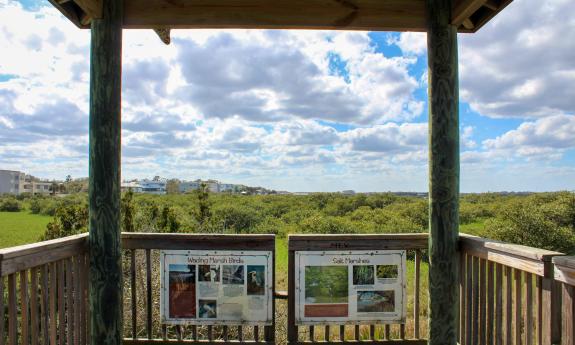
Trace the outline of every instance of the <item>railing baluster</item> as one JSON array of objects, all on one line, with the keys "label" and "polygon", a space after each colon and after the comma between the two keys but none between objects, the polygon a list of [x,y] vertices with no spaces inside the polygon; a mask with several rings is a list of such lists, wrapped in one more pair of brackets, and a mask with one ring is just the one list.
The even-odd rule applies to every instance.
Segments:
[{"label": "railing baluster", "polygon": [[72,270],[72,262],[69,257],[65,262],[66,270],[65,274],[66,276],[65,280],[66,308],[66,317],[65,321],[66,327],[67,333],[66,331],[67,340],[66,344],[71,345],[73,344],[72,332],[73,328],[73,309],[72,280],[73,271]]},{"label": "railing baluster", "polygon": [[419,340],[420,336],[420,316],[419,318],[420,310],[420,274],[421,254],[420,250],[415,250],[414,279],[414,338]]},{"label": "railing baluster", "polygon": [[390,326],[389,324],[385,324],[384,331],[384,338],[385,340],[389,340],[391,339],[390,334]]},{"label": "railing baluster", "polygon": [[65,266],[63,260],[57,261],[58,273],[57,283],[58,289],[57,295],[58,301],[58,343],[61,345],[65,345],[66,338],[65,319],[65,296],[64,292],[65,278]]},{"label": "railing baluster", "polygon": [[131,298],[131,324],[132,338],[137,340],[137,298],[136,275],[136,250],[131,248],[130,253],[130,276]]},{"label": "railing baluster", "polygon": [[542,298],[543,294],[543,285],[542,287],[543,278],[537,275],[536,280],[536,298],[537,304],[536,317],[537,321],[536,323],[537,333],[536,331],[537,337],[537,344],[542,345],[543,343],[543,302]]},{"label": "railing baluster", "polygon": [[339,330],[339,340],[343,342],[344,340],[345,342],[345,325],[340,325]]},{"label": "railing baluster", "polygon": [[490,261],[487,264],[487,306],[486,330],[486,344],[489,345],[493,344],[494,340],[494,292],[494,263]]},{"label": "railing baluster", "polygon": [[28,275],[26,270],[19,272],[20,282],[20,289],[21,321],[21,344],[28,345],[30,340],[29,335],[29,309],[28,286]]},{"label": "railing baluster", "polygon": [[15,274],[10,274],[8,277],[8,303],[9,311],[8,309],[9,317],[9,340],[9,345],[17,345],[18,341],[18,329],[17,300],[17,296],[16,279]]},{"label": "railing baluster", "polygon": [[486,344],[486,259],[480,259],[479,284],[479,313],[480,317],[479,324],[479,344]]},{"label": "railing baluster", "polygon": [[4,276],[0,276],[0,345],[5,345],[5,316],[4,287]]},{"label": "railing baluster", "polygon": [[81,345],[80,330],[81,306],[82,302],[81,297],[81,282],[82,276],[81,272],[82,268],[81,259],[80,260],[81,255],[76,255],[73,260],[74,266],[74,326],[74,345]]},{"label": "railing baluster", "polygon": [[522,343],[521,321],[522,317],[521,309],[522,303],[522,285],[521,280],[522,272],[516,268],[514,271],[515,283],[515,294],[514,298],[515,302],[515,321],[514,325],[515,329],[515,345],[521,345]]},{"label": "railing baluster", "polygon": [[466,332],[465,337],[465,345],[471,345],[472,343],[473,325],[472,321],[473,303],[473,283],[472,279],[473,275],[473,257],[467,254],[466,271],[466,318],[465,322],[466,324],[465,328]]},{"label": "railing baluster", "polygon": [[30,308],[31,342],[32,345],[38,345],[39,315],[38,310],[38,269],[39,268],[35,267],[30,269]]},{"label": "railing baluster", "polygon": [[574,301],[575,303],[574,294],[574,287],[570,285],[566,284],[562,284],[562,297],[563,301],[562,312],[562,344],[571,344],[575,341],[574,318]]},{"label": "railing baluster", "polygon": [[401,340],[405,340],[405,324],[403,323],[401,324],[400,325],[400,338]]},{"label": "railing baluster", "polygon": [[502,265],[498,263],[495,268],[496,272],[496,286],[495,290],[496,294],[495,309],[495,345],[503,345],[503,285],[503,269]]},{"label": "railing baluster", "polygon": [[370,327],[370,339],[371,341],[375,340],[375,325],[372,324],[368,327]]},{"label": "railing baluster", "polygon": [[207,327],[208,339],[211,342],[213,339],[213,329],[212,325],[210,325]]},{"label": "railing baluster", "polygon": [[57,266],[55,262],[50,264],[50,272],[49,270],[50,278],[50,288],[49,292],[50,298],[50,312],[49,310],[50,318],[50,345],[57,345]]},{"label": "railing baluster", "polygon": [[[460,311],[458,331],[458,338],[461,345],[465,344],[465,334],[466,312],[465,306],[466,302],[465,294],[466,270],[466,256],[465,252],[461,251],[460,254],[460,265],[459,288],[460,298],[459,303]],[[415,316],[419,313],[414,311],[414,336],[417,340],[419,337],[419,318],[416,319]],[[414,309],[416,302],[418,305],[417,296],[419,291],[416,291],[414,298]],[[417,280],[417,275],[418,267],[414,270],[416,271],[415,278]],[[416,267],[417,265],[417,250],[416,252]],[[416,289],[418,289],[416,281]]]},{"label": "railing baluster", "polygon": [[315,330],[314,326],[309,326],[310,340],[311,342],[315,342]]},{"label": "railing baluster", "polygon": [[324,341],[329,341],[330,339],[330,327],[331,326],[327,325],[325,326],[324,327]]},{"label": "railing baluster", "polygon": [[49,282],[48,264],[42,265],[41,278],[41,308],[40,312],[41,316],[41,329],[42,333],[43,345],[49,345],[49,318],[50,320],[49,311],[49,288],[48,290]]},{"label": "railing baluster", "polygon": [[360,326],[361,325],[357,324],[355,326],[355,340],[358,341],[361,339],[360,334]]},{"label": "railing baluster", "polygon": [[146,249],[145,253],[146,257],[146,286],[147,306],[146,311],[147,309],[147,322],[146,327],[148,339],[152,339],[153,335],[152,334],[152,286],[151,251],[150,249]]},{"label": "railing baluster", "polygon": [[525,304],[524,311],[525,309],[525,322],[524,320],[525,328],[525,345],[533,345],[533,288],[532,290],[533,277],[531,273],[525,272],[525,293],[526,295],[524,300]]},{"label": "railing baluster", "polygon": [[176,336],[178,341],[182,341],[182,330],[181,325],[177,325],[176,328]]},{"label": "railing baluster", "polygon": [[506,284],[506,316],[505,314],[506,320],[506,345],[512,345],[513,334],[512,327],[512,319],[513,321],[512,310],[512,268],[505,266]]},{"label": "railing baluster", "polygon": [[[243,341],[243,328],[242,326],[238,326],[238,331],[237,329],[238,335],[238,341],[241,342]],[[197,338],[194,338],[194,340],[197,340]],[[194,334],[196,334],[195,332]]]},{"label": "railing baluster", "polygon": [[479,289],[480,285],[479,280],[479,257],[473,257],[473,298],[472,296],[473,304],[473,313],[472,344],[475,345],[479,345]]},{"label": "railing baluster", "polygon": [[227,342],[228,340],[228,326],[225,326],[224,324],[223,329],[223,340]]}]

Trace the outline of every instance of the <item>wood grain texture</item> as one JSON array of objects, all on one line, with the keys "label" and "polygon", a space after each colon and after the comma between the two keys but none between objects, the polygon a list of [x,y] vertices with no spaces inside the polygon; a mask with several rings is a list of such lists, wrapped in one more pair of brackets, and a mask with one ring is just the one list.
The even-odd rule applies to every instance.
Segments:
[{"label": "wood grain texture", "polygon": [[575,321],[574,314],[575,316],[574,304],[575,300],[574,291],[574,287],[566,284],[562,284],[563,307],[562,308],[562,326],[561,345],[573,345],[575,341],[575,336],[574,329]]},{"label": "wood grain texture", "polygon": [[450,24],[451,18],[452,0],[427,0],[427,16],[428,26],[427,35],[429,86],[429,163],[430,168],[429,221],[430,225],[429,254],[430,258],[429,275],[430,300],[429,307],[429,345],[455,345],[457,341],[458,310],[459,306],[458,276],[459,272],[458,263],[459,197],[459,121],[457,28]]},{"label": "wood grain texture", "polygon": [[423,233],[419,234],[404,234],[356,235],[288,235],[288,249],[294,251],[317,250],[369,250],[416,249],[426,249],[428,246],[428,234]]},{"label": "wood grain texture", "polygon": [[16,345],[18,342],[18,322],[17,299],[17,284],[15,274],[9,274],[8,277],[8,345]]},{"label": "wood grain texture", "polygon": [[0,345],[5,345],[5,319],[6,321],[5,312],[5,305],[4,296],[5,298],[4,278],[0,276]]},{"label": "wood grain texture", "polygon": [[121,237],[122,241],[122,247],[125,249],[155,249],[176,250],[180,249],[193,250],[232,250],[236,249],[247,250],[274,250],[274,245],[275,235],[246,235],[208,234],[182,234],[150,233],[122,233]]},{"label": "wood grain texture", "polygon": [[89,292],[90,318],[90,343],[96,345],[120,345],[122,341],[122,284],[120,226],[120,177],[121,137],[121,68],[123,0],[104,0],[102,4],[102,19],[92,19],[90,95],[89,164],[89,236],[90,258]]}]

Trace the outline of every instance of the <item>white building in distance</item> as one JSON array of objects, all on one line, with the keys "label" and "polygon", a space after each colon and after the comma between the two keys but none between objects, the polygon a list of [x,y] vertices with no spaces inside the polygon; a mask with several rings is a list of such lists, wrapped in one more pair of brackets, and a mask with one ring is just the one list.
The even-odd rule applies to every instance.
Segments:
[{"label": "white building in distance", "polygon": [[5,170],[0,170],[0,194],[8,194],[19,195],[24,193],[37,194],[50,194],[53,182],[40,180],[32,176],[19,171]]}]

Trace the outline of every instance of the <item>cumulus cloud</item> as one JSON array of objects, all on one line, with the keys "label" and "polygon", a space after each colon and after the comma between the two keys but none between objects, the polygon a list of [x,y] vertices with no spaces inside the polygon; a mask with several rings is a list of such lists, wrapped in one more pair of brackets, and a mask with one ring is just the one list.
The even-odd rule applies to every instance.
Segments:
[{"label": "cumulus cloud", "polygon": [[488,139],[483,142],[484,146],[488,149],[511,151],[523,156],[536,156],[562,153],[565,149],[575,148],[575,116],[569,115],[557,115],[547,117],[531,122],[523,122],[517,129],[509,131],[493,139]]}]

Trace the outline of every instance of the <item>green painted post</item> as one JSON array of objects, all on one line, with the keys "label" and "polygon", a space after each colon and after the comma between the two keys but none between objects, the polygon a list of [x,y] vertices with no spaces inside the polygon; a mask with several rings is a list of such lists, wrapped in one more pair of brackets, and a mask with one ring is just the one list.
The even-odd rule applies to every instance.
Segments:
[{"label": "green painted post", "polygon": [[91,26],[91,46],[90,113],[89,146],[89,202],[90,222],[89,226],[90,264],[89,292],[90,322],[90,343],[101,345],[120,345],[122,341],[122,281],[120,229],[121,115],[121,61],[122,39],[122,15],[123,5],[121,0],[103,0],[102,18],[93,20]]},{"label": "green painted post", "polygon": [[430,228],[429,251],[430,258],[429,279],[430,298],[429,337],[429,345],[455,345],[458,341],[457,337],[459,298],[458,283],[459,266],[458,257],[459,197],[459,136],[457,28],[450,24],[452,0],[427,0],[428,24],[427,44],[428,48],[429,92],[429,162],[430,166],[429,223]]}]

